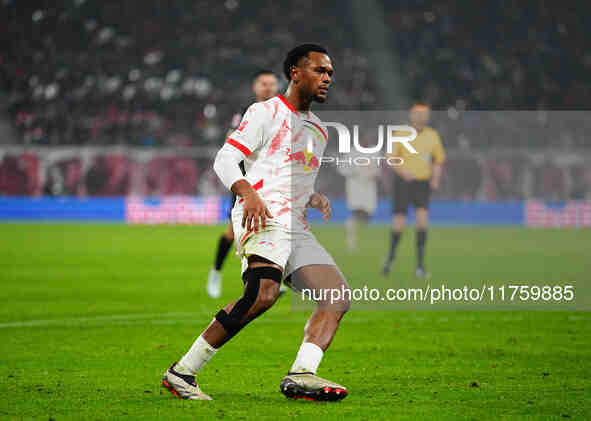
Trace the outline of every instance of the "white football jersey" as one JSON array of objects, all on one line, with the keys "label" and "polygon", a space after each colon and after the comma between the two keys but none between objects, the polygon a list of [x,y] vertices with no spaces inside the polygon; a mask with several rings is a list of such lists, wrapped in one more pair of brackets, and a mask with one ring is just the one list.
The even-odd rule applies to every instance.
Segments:
[{"label": "white football jersey", "polygon": [[[351,210],[363,210],[372,216],[375,211],[377,206],[377,179],[380,170],[375,159],[378,155],[370,154],[363,154],[353,150],[346,158],[342,158],[345,164],[338,167],[340,173],[346,177],[345,189],[348,208]],[[348,157],[350,161],[346,161]]]},{"label": "white football jersey", "polygon": [[[321,163],[321,159],[327,144],[327,131],[318,117],[311,112],[297,112],[281,94],[266,101],[252,104],[247,110],[235,131],[230,135],[226,142],[243,152],[246,178],[263,199],[274,218],[267,218],[268,225],[279,225],[290,231],[308,230],[305,214],[306,205],[314,189],[315,182]],[[242,200],[237,200],[233,210],[233,216],[240,217],[242,210]]]}]

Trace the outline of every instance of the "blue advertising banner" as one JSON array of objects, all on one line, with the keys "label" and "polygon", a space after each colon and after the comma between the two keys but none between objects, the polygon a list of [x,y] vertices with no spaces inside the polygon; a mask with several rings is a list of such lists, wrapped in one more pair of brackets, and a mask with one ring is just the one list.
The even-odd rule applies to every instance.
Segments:
[{"label": "blue advertising banner", "polygon": [[[15,197],[0,197],[0,221],[74,221],[121,222],[146,224],[169,223],[206,224],[226,223],[231,204],[230,197],[206,196],[199,197],[189,196],[169,196],[161,198],[121,197],[117,198]],[[591,226],[591,203],[583,201],[558,202],[526,201],[481,202],[475,201],[433,201],[430,206],[430,222],[436,224],[461,225],[516,225],[539,226]],[[332,222],[341,223],[351,216],[344,199],[332,199]],[[381,200],[370,222],[387,224],[391,222],[391,201]],[[311,223],[321,223],[321,215],[313,209],[307,214]],[[414,222],[412,207],[409,211],[409,222]]]},{"label": "blue advertising banner", "polygon": [[[457,201],[433,201],[429,207],[430,214],[429,219],[432,224],[448,224],[452,225],[471,224],[522,225],[524,221],[524,202],[516,201],[497,202]],[[390,200],[381,200],[370,222],[377,223],[391,223],[392,215],[392,206]],[[331,201],[333,222],[342,222],[350,216],[350,212],[347,208],[345,200],[337,199]],[[321,216],[318,211],[313,210],[308,213],[308,217],[311,222],[321,222]],[[414,212],[411,206],[408,215],[410,224],[414,221]]]},{"label": "blue advertising banner", "polygon": [[24,197],[12,198],[0,197],[0,220],[7,221],[90,221],[125,222],[125,198],[90,198],[86,199],[65,197]]}]

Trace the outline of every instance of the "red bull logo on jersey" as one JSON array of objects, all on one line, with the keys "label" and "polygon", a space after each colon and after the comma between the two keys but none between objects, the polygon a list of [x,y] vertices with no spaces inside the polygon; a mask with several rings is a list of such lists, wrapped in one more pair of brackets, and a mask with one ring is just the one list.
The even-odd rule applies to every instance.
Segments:
[{"label": "red bull logo on jersey", "polygon": [[291,153],[288,150],[287,154],[288,158],[283,162],[288,162],[293,161],[297,164],[304,166],[304,171],[317,170],[320,165],[319,159],[311,152],[305,150],[303,151],[299,151]]},{"label": "red bull logo on jersey", "polygon": [[303,166],[304,171],[317,170],[320,165],[320,160],[314,153],[315,146],[325,144],[326,144],[327,140],[320,126],[312,122],[306,120],[305,124],[292,140],[292,145],[301,144],[302,146],[306,144],[306,149],[293,152],[288,147],[287,154],[287,159],[283,162],[288,162],[292,161],[296,164]]}]

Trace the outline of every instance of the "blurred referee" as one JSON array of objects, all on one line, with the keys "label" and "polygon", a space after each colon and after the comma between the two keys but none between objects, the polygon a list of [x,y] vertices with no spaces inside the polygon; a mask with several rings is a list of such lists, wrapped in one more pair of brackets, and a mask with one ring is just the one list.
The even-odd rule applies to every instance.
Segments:
[{"label": "blurred referee", "polygon": [[394,175],[393,216],[390,249],[382,270],[384,275],[388,275],[395,258],[396,250],[406,224],[409,204],[414,205],[415,210],[417,260],[416,277],[427,277],[424,264],[425,248],[427,238],[428,210],[431,191],[439,189],[442,166],[445,160],[445,154],[440,137],[436,130],[427,126],[430,118],[430,109],[428,105],[421,103],[415,103],[410,110],[410,122],[417,132],[417,138],[411,142],[418,154],[411,154],[401,143],[396,143],[391,155],[403,159],[403,165],[393,166]]}]

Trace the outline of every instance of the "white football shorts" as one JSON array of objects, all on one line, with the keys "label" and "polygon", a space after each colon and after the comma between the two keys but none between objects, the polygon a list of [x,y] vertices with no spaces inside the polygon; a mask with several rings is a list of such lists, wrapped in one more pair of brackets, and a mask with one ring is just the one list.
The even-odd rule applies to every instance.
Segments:
[{"label": "white football shorts", "polygon": [[241,217],[238,221],[233,218],[233,224],[237,253],[242,262],[242,272],[246,271],[248,264],[247,260],[250,255],[258,255],[284,268],[283,275],[284,279],[298,269],[304,266],[315,264],[335,265],[333,258],[320,244],[312,232],[308,230],[294,232],[290,232],[277,225],[268,225],[264,230],[260,229],[256,232],[247,232],[241,225]]}]

